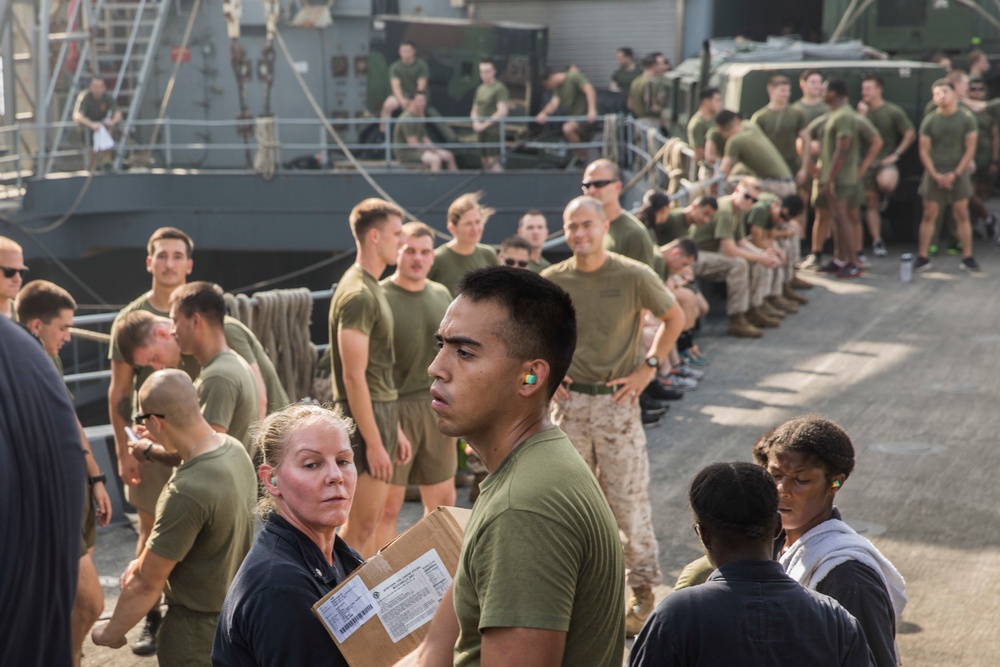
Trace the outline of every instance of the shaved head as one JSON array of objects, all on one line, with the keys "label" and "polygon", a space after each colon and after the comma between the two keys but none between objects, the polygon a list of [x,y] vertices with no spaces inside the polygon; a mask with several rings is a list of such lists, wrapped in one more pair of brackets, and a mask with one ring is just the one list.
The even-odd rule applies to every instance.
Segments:
[{"label": "shaved head", "polygon": [[139,401],[143,412],[162,414],[165,420],[176,428],[184,428],[196,423],[201,416],[197,393],[191,379],[185,372],[174,369],[165,369],[153,373],[142,386],[139,392]]}]

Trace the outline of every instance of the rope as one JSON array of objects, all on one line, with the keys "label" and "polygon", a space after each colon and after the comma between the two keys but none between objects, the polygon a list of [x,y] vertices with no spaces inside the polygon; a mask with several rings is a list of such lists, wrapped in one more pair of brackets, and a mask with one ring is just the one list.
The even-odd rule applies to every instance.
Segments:
[{"label": "rope", "polygon": [[266,180],[270,180],[274,177],[278,145],[275,130],[275,120],[273,116],[260,116],[255,119],[255,137],[257,145],[257,151],[253,162],[254,170]]},{"label": "rope", "polygon": [[281,383],[292,401],[297,401],[311,394],[317,359],[317,351],[310,339],[310,328],[313,303],[309,290],[305,288],[254,293],[252,298],[244,294],[234,295],[226,293],[225,298],[230,315],[238,319],[252,330],[274,365]]},{"label": "rope", "polygon": [[110,344],[111,340],[110,334],[106,333],[92,331],[84,329],[80,329],[75,327],[70,327],[69,331],[72,336],[85,340],[99,343]]},{"label": "rope", "polygon": [[605,114],[603,117],[603,136],[602,157],[616,161],[619,154],[619,129],[618,124],[619,116],[616,114]]}]

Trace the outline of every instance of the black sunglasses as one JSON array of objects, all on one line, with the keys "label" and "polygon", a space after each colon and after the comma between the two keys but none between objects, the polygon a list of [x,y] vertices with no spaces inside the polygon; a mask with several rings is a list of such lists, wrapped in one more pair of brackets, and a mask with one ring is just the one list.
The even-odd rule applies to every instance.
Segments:
[{"label": "black sunglasses", "polygon": [[527,268],[529,263],[528,261],[524,260],[515,260],[511,258],[505,258],[504,261],[505,265],[509,267]]},{"label": "black sunglasses", "polygon": [[5,278],[10,279],[19,274],[23,277],[29,271],[28,267],[19,268],[5,267],[0,267]]},{"label": "black sunglasses", "polygon": [[757,203],[758,202],[758,198],[752,196],[747,193],[743,192],[742,195],[745,199],[753,203]]},{"label": "black sunglasses", "polygon": [[607,180],[585,181],[581,182],[581,189],[585,192],[592,187],[596,189],[600,189],[605,187],[613,183],[617,182],[617,179],[611,179]]},{"label": "black sunglasses", "polygon": [[161,419],[165,419],[165,415],[156,413],[143,413],[141,414],[136,414],[133,418],[133,422],[140,426],[144,426],[146,421],[151,417],[157,417]]}]

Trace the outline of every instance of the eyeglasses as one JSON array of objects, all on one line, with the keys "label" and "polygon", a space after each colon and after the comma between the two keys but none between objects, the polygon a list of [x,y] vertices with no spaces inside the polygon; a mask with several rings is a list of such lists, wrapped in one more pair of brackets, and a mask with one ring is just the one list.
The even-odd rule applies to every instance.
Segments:
[{"label": "eyeglasses", "polygon": [[745,200],[749,201],[752,203],[756,203],[758,202],[758,198],[752,196],[747,193],[743,192],[744,193],[741,193]]},{"label": "eyeglasses", "polygon": [[133,418],[133,422],[140,426],[144,426],[146,421],[151,417],[156,417],[161,419],[165,419],[165,415],[156,413],[142,413],[140,414],[136,414]]},{"label": "eyeglasses", "polygon": [[585,181],[581,182],[581,189],[585,192],[591,188],[600,189],[605,187],[613,183],[617,182],[617,179],[610,179],[606,180]]},{"label": "eyeglasses", "polygon": [[528,261],[524,260],[515,260],[511,258],[504,258],[504,264],[509,267],[527,268],[529,263]]},{"label": "eyeglasses", "polygon": [[23,277],[29,271],[28,267],[19,268],[5,267],[0,267],[5,278],[10,279],[19,274]]}]

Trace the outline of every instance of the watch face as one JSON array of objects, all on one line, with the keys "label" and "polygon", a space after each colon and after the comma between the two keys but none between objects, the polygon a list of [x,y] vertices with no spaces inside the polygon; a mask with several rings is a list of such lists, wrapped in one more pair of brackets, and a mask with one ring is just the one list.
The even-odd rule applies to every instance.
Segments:
[{"label": "watch face", "polygon": [[645,359],[646,364],[654,368],[659,368],[659,359],[654,356],[650,356]]}]

